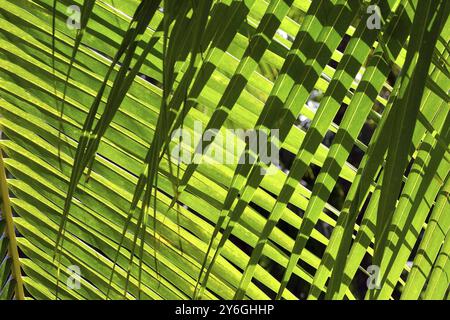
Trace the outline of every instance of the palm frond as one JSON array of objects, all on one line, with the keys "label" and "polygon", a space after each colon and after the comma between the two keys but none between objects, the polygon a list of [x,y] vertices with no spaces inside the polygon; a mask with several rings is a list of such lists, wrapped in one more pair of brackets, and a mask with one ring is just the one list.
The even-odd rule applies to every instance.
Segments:
[{"label": "palm frond", "polygon": [[[1,134],[0,182],[2,198],[0,226],[0,299],[72,299],[392,299],[447,298],[449,282],[449,196],[450,146],[449,2],[444,0],[305,1],[297,0],[146,1],[130,0],[4,0],[0,9],[0,118]],[[280,160],[267,163],[240,129],[266,133],[265,147],[277,146]],[[361,279],[373,280],[373,265],[380,271],[374,288],[360,285]],[[380,28],[369,27],[374,5],[379,8]],[[217,153],[233,161],[216,162]],[[223,137],[236,143],[226,146]],[[185,152],[184,162],[177,156]]]}]

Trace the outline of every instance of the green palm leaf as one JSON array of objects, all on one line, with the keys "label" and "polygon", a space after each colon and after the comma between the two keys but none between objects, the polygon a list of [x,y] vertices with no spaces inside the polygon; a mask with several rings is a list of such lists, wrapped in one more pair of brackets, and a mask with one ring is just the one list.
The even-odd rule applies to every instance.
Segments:
[{"label": "green palm leaf", "polygon": [[[0,299],[303,299],[354,299],[358,298],[381,299],[446,299],[449,291],[449,196],[450,145],[448,1],[400,0],[379,1],[223,0],[180,1],[98,0],[3,0],[0,10],[0,181],[2,205],[0,215]],[[265,133],[257,149],[240,131]],[[377,288],[369,288],[359,283],[374,279],[371,264],[378,268]],[[279,146],[267,163],[260,148]],[[232,161],[217,160],[218,154]],[[379,27],[370,24],[379,17]],[[376,5],[380,15],[372,13]]]}]

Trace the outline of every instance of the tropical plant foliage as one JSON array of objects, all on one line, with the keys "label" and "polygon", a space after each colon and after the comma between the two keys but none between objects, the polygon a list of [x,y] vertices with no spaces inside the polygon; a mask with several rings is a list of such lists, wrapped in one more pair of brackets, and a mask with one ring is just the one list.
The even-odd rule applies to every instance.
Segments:
[{"label": "tropical plant foliage", "polygon": [[[163,0],[0,0],[0,122],[2,130],[0,172],[2,202],[0,228],[0,299],[74,299],[323,299],[391,299],[449,299],[450,267],[450,197],[449,22],[450,0]],[[210,158],[198,150],[223,148],[218,140],[173,141],[172,134],[178,128],[192,132],[199,121],[205,129],[279,129],[278,137],[270,136],[269,144],[277,142],[292,159],[288,165],[266,164],[256,155],[242,163],[180,162],[170,156],[177,142],[203,160]],[[344,185],[344,200],[336,203],[330,200],[337,187]],[[358,274],[376,284],[362,291],[356,280]],[[321,93],[317,110],[310,106],[311,92]],[[381,18],[380,28],[371,28],[368,20]],[[250,154],[249,140],[239,139],[239,144]],[[310,120],[308,126],[299,125],[299,117]],[[310,184],[303,179],[315,171]],[[76,288],[67,285],[75,280],[80,282]],[[362,156],[353,162],[355,152]]]}]

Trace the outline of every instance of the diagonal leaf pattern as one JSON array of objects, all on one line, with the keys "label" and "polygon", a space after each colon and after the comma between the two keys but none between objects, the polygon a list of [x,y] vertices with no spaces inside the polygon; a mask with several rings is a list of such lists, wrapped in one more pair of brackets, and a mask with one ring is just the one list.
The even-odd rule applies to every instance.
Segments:
[{"label": "diagonal leaf pattern", "polygon": [[[400,0],[374,1],[350,0],[219,0],[180,1],[102,0],[3,0],[0,9],[0,183],[2,198],[0,217],[0,299],[304,299],[447,299],[449,280],[449,236],[448,205],[450,149],[450,96],[448,1]],[[249,139],[232,129],[262,131],[266,140],[256,150]],[[277,144],[276,159],[268,164],[260,153],[264,144],[270,148]],[[380,268],[375,289],[369,286],[374,266]],[[221,135],[230,134],[235,146],[225,145]],[[186,162],[178,160],[175,150],[187,152]],[[217,162],[218,154],[241,161]],[[74,272],[79,274],[76,291],[71,288]],[[174,138],[179,129],[184,135]]]}]

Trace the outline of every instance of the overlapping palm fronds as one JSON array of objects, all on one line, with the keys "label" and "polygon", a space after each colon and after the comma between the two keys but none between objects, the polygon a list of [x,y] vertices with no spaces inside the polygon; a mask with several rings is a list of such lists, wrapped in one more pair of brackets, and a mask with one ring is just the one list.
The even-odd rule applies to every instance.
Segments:
[{"label": "overlapping palm fronds", "polygon": [[[258,0],[96,0],[0,0],[0,102],[1,146],[0,181],[2,200],[0,227],[0,299],[362,299],[448,299],[450,272],[450,197],[449,20],[450,2],[443,0]],[[227,133],[234,129],[280,133],[268,135],[267,145],[277,144],[290,160],[269,164],[252,151],[250,139],[234,134],[241,161],[214,163],[211,149],[232,157],[236,151],[226,147],[216,134],[204,140],[198,136],[198,125],[202,133]],[[177,148],[188,153],[187,162],[174,157]],[[343,189],[342,202],[333,200],[336,190]],[[315,108],[310,96],[316,91],[320,97]],[[187,134],[174,140],[178,128]]]}]

